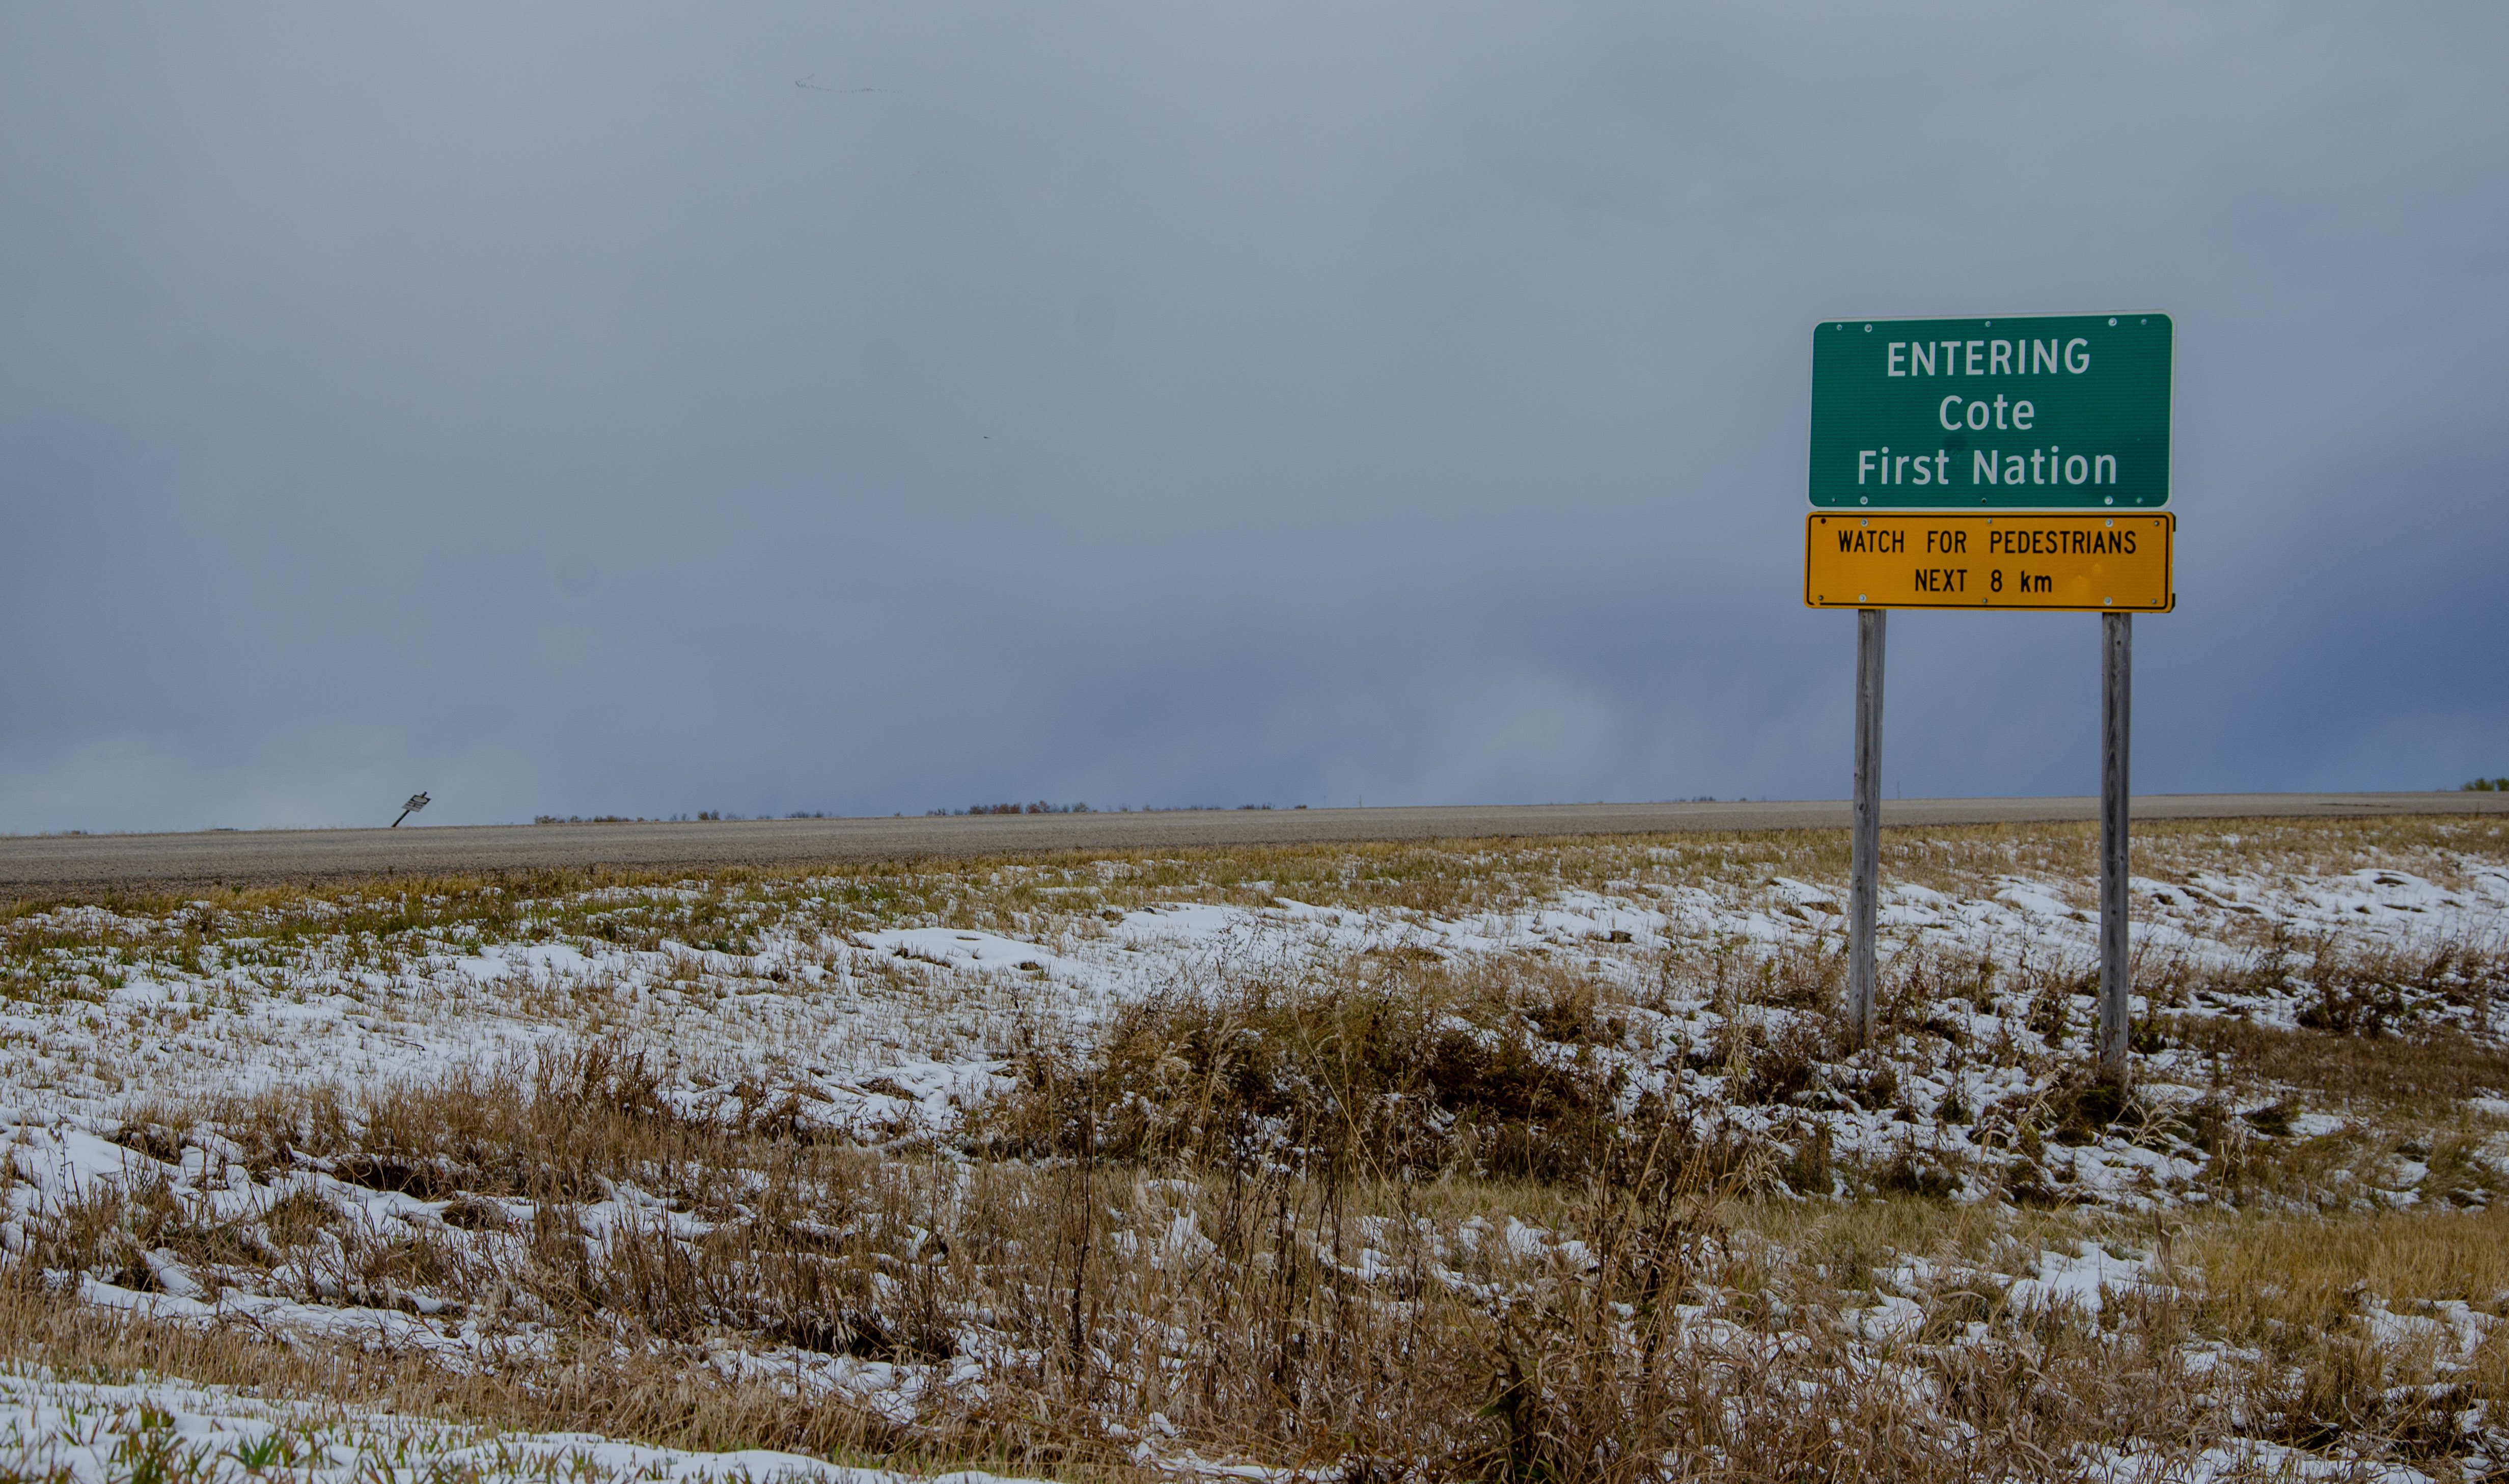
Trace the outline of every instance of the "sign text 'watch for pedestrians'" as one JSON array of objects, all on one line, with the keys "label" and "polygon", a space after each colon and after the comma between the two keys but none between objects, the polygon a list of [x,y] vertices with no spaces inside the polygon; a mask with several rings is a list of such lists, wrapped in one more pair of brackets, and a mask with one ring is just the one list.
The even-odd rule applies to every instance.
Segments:
[{"label": "sign text 'watch for pedestrians'", "polygon": [[1861,609],[1921,608],[2053,610],[2112,612],[2167,612],[2174,608],[2173,558],[2174,516],[2166,513],[2097,515],[2072,513],[1981,515],[1963,512],[1849,514],[1815,513],[1807,517],[1806,603],[1808,607]]},{"label": "sign text 'watch for pedestrians'", "polygon": [[2163,313],[1975,318],[1823,321],[1815,331],[1810,501],[1816,508],[2159,509],[2168,501],[2174,322]]}]

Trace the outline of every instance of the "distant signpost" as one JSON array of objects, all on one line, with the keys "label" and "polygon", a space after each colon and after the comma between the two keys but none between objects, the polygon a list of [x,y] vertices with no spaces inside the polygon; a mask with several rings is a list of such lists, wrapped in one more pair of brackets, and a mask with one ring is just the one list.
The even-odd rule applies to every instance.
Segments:
[{"label": "distant signpost", "polygon": [[1804,603],[1857,611],[1856,727],[1849,924],[1849,1010],[1859,1041],[1874,1035],[1883,682],[1887,612],[1891,608],[2064,610],[2103,613],[2098,1063],[2102,1076],[2121,1081],[2126,1071],[2128,997],[2127,819],[2132,612],[2174,609],[2174,514],[2169,513],[2175,322],[2166,314],[2137,314],[1823,321],[1815,329]]},{"label": "distant signpost", "polygon": [[2174,322],[2166,314],[1824,321],[1815,332],[1810,497],[1817,508],[2158,509],[2168,502]]}]

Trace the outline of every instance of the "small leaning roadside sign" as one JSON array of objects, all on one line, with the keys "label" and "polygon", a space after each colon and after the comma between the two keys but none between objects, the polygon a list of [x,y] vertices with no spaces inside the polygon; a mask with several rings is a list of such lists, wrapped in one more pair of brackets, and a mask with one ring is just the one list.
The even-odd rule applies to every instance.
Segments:
[{"label": "small leaning roadside sign", "polygon": [[1859,1043],[1875,1034],[1882,713],[1886,621],[1891,608],[2094,612],[2103,614],[2098,1063],[2102,1078],[2125,1078],[2131,967],[2127,930],[2131,615],[2174,609],[2171,425],[2175,324],[2167,314],[2134,314],[1825,321],[1815,328],[1804,601],[1811,609],[1854,608],[1858,613],[1848,985],[1849,1012]]}]

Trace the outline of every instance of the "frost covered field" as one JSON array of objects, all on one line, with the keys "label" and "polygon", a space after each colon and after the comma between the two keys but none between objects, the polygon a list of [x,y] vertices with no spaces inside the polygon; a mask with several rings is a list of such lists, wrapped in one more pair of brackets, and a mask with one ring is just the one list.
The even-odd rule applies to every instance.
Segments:
[{"label": "frost covered field", "polygon": [[1884,1034],[1868,1052],[1839,1038],[1845,837],[1815,833],[1054,858],[698,879],[567,874],[160,901],[17,904],[0,922],[0,1479],[916,1473],[1323,1475],[1359,1479],[2462,1477],[2508,1465],[2509,1072],[2493,1003],[2509,985],[2509,825],[2483,819],[2155,825],[2136,839],[2136,1081],[2122,1093],[2090,1082],[2093,835],[2074,826],[1888,834]]}]

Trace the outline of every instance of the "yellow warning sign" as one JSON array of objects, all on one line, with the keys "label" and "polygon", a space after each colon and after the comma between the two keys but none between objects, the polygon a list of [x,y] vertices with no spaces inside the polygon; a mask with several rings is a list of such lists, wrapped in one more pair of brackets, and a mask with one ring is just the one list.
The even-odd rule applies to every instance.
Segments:
[{"label": "yellow warning sign", "polygon": [[2175,517],[2169,514],[1816,514],[1807,517],[1806,604],[1814,608],[1929,608],[2110,612],[2169,612],[2174,606],[2172,552]]}]

